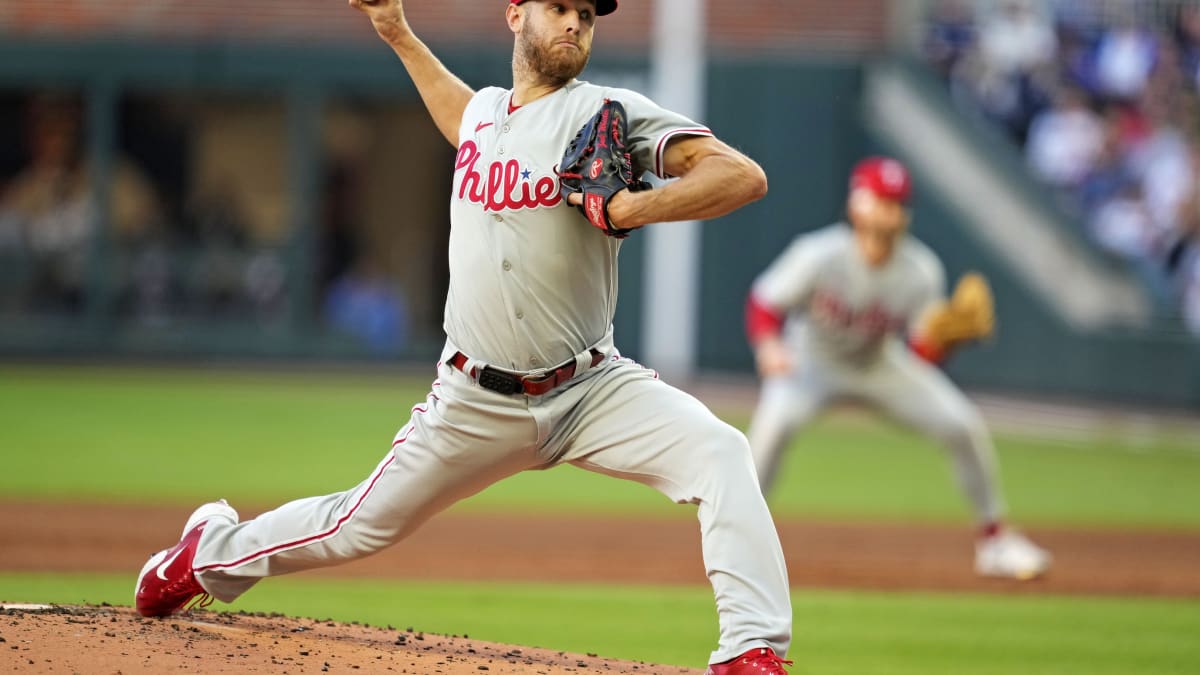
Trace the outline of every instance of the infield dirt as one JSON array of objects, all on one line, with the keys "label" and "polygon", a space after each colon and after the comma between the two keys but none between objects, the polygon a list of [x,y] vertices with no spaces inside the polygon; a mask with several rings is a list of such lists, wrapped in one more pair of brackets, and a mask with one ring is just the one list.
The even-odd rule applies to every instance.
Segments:
[{"label": "infield dirt", "polygon": [[[57,607],[0,610],[0,671],[88,673],[237,672],[284,673],[346,672],[559,674],[564,673],[693,673],[700,671],[486,642],[463,636],[445,636],[308,619],[200,611],[164,620],[143,620],[130,609],[117,607]],[[1053,573],[1032,583],[981,579],[972,574],[970,533],[962,526],[778,521],[794,587],[1064,594],[1200,597],[1200,532],[1033,529],[1029,533],[1056,555]],[[315,577],[676,584],[706,584],[694,519],[667,519],[491,515],[452,512],[438,516],[405,541],[373,557],[338,567],[304,573]],[[0,571],[129,573],[131,582],[148,555],[170,544],[191,508],[0,501]],[[8,601],[37,602],[39,598],[3,598]],[[257,512],[239,504],[244,516]]]}]

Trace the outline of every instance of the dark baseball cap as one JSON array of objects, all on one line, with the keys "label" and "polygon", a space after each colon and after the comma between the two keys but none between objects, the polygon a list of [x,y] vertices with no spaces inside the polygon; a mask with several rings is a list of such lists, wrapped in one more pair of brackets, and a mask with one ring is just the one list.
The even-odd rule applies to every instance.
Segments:
[{"label": "dark baseball cap", "polygon": [[[596,7],[596,16],[603,16],[616,11],[618,4],[618,0],[594,0]],[[509,0],[510,4],[517,5],[521,4],[526,0]]]}]

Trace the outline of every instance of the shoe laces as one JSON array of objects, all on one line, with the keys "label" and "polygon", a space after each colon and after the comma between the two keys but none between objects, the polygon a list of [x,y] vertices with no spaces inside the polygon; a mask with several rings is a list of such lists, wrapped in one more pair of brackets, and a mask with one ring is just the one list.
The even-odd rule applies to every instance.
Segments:
[{"label": "shoe laces", "polygon": [[183,607],[181,611],[189,611],[195,609],[201,609],[210,606],[214,600],[212,596],[205,592],[203,592],[193,598]]},{"label": "shoe laces", "polygon": [[213,599],[189,574],[189,577],[168,584],[164,590],[164,595],[168,597],[177,597],[182,596],[186,598],[177,611],[186,611],[197,608],[205,608],[213,603]]},{"label": "shoe laces", "polygon": [[742,658],[742,663],[753,666],[759,669],[766,675],[787,675],[784,665],[789,666],[793,665],[793,661],[781,659],[772,649],[766,648],[761,648],[753,655],[744,655]]}]

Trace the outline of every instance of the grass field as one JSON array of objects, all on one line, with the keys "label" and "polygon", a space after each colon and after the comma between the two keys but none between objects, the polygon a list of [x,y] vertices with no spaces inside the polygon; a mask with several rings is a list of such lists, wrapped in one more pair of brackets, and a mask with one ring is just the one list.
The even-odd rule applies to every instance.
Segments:
[{"label": "grass field", "polygon": [[[359,481],[388,449],[392,436],[427,390],[428,381],[376,375],[12,366],[0,366],[0,493],[6,498],[191,504],[218,496],[259,505],[341,489]],[[1200,672],[1200,602],[1192,600],[794,591],[796,673],[1024,675],[1029,673],[1156,674]],[[273,579],[231,607],[401,626],[618,657],[699,666],[716,638],[711,589],[487,584],[407,584]],[[1183,442],[1165,441],[1131,450],[1114,441],[1083,447],[999,436],[996,440],[1009,499],[1021,523],[1200,530],[1200,454]],[[923,439],[882,423],[833,418],[819,423],[797,438],[772,502],[776,516],[839,517],[890,520],[964,521],[966,517],[939,450]],[[497,485],[456,508],[523,511],[650,513],[694,517],[647,489],[568,468],[523,475]],[[0,599],[129,604],[133,579],[107,576],[49,576],[0,574]]]},{"label": "grass field", "polygon": [[[191,504],[220,496],[264,506],[295,497],[332,492],[358,483],[388,450],[395,432],[406,423],[412,405],[425,399],[428,380],[359,374],[311,375],[276,372],[89,368],[57,369],[0,366],[0,447],[5,448],[5,470],[0,475],[0,494],[16,497]],[[1115,442],[1079,447],[1059,442],[1000,437],[996,439],[1006,490],[1015,518],[1023,523],[1200,529],[1200,452],[1181,441],[1139,446],[1135,452]],[[960,522],[967,517],[964,505],[951,486],[949,468],[940,450],[920,436],[875,420],[833,418],[816,423],[796,437],[770,501],[777,516],[824,516]],[[498,484],[458,507],[464,508],[677,514],[692,517],[644,487],[564,467],[521,475]],[[164,468],[189,467],[186,481],[162,481]]]}]

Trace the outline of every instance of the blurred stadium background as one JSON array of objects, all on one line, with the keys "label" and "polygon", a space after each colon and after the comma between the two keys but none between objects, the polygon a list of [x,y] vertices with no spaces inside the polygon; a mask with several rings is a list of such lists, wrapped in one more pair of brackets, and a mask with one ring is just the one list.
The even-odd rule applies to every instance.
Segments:
[{"label": "blurred stadium background", "polygon": [[[338,0],[60,0],[1,0],[0,5],[0,356],[11,358],[232,359],[430,363],[440,346],[453,152],[437,135],[404,71],[362,18]],[[687,372],[749,379],[752,363],[741,332],[741,306],[750,281],[793,235],[840,218],[847,169],[863,154],[888,151],[910,163],[918,180],[914,232],[943,256],[951,275],[978,268],[993,280],[999,305],[1000,336],[950,363],[951,374],[968,389],[1020,399],[1083,401],[1192,412],[1200,403],[1200,6],[1195,0],[910,0],[745,0],[693,4],[707,30],[700,119],[765,166],[774,189],[765,200],[700,228],[697,279],[682,291],[697,307]],[[509,81],[510,38],[500,25],[500,0],[408,2],[411,24],[472,87]],[[656,16],[651,1],[626,0],[620,12],[603,20],[587,79],[654,92]],[[656,365],[644,346],[655,311],[646,272],[657,260],[645,237],[632,237],[624,248],[617,338],[624,352]]]}]

